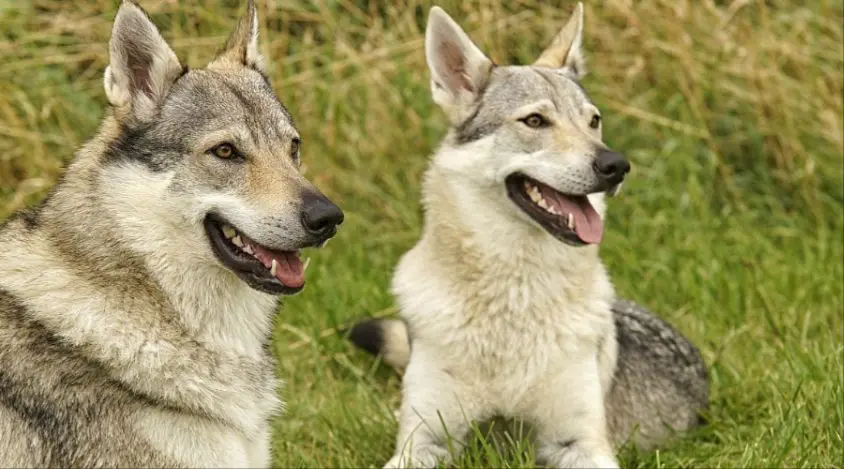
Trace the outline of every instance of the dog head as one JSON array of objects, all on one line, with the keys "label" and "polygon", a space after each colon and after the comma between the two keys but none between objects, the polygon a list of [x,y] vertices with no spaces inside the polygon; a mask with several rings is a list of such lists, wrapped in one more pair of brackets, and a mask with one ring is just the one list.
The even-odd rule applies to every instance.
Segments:
[{"label": "dog head", "polygon": [[619,153],[611,151],[602,141],[601,114],[579,83],[585,72],[582,50],[583,6],[578,4],[572,17],[541,56],[531,66],[497,66],[481,52],[468,36],[442,9],[435,7],[430,11],[425,38],[426,58],[431,74],[433,100],[443,109],[451,123],[451,131],[435,164],[463,177],[465,181],[486,190],[489,197],[509,198],[508,206],[524,221],[539,226],[558,239],[572,245],[597,244],[602,238],[603,193],[616,193],[631,166]]},{"label": "dog head", "polygon": [[109,47],[110,62],[103,79],[118,133],[106,154],[106,185],[119,192],[124,203],[119,220],[139,231],[149,242],[172,246],[184,257],[221,264],[256,289],[270,293],[294,293],[304,285],[304,267],[297,254],[301,248],[321,245],[336,233],[337,227],[343,220],[343,212],[300,174],[300,152],[303,142],[291,116],[271,89],[258,46],[258,16],[252,0],[219,55],[203,69],[187,70],[146,15],[134,2],[124,0],[117,14]]}]

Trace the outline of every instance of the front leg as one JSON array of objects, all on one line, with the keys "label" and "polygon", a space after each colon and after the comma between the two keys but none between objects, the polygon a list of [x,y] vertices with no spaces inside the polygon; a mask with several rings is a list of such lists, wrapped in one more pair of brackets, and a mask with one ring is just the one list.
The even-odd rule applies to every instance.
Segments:
[{"label": "front leg", "polygon": [[549,467],[562,468],[618,468],[608,436],[604,405],[604,395],[597,357],[593,354],[588,356],[572,357],[551,373],[540,387],[532,406],[531,419],[536,423],[537,435],[537,457]]},{"label": "front leg", "polygon": [[267,468],[271,466],[270,435],[269,430],[262,432],[246,443],[246,450],[250,463],[249,467],[256,468]]},{"label": "front leg", "polygon": [[399,418],[399,426],[396,449],[392,458],[386,464],[385,468],[402,468],[411,467],[434,468],[441,462],[448,464],[455,455],[462,449],[463,441],[470,427],[471,421],[482,418],[480,408],[482,396],[475,395],[471,388],[447,371],[432,354],[427,354],[423,348],[416,344],[402,383],[403,395]]}]

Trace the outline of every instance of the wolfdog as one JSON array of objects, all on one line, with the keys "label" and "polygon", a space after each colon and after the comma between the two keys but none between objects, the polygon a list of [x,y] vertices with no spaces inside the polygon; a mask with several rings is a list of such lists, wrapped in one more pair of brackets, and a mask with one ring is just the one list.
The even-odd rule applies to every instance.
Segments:
[{"label": "wolfdog", "polygon": [[121,4],[114,21],[103,85],[109,106],[97,135],[81,148],[50,195],[40,206],[15,214],[0,227],[0,435],[0,465],[51,467],[265,467],[270,463],[269,420],[281,408],[269,339],[278,297],[304,288],[304,267],[298,251],[321,244],[334,235],[344,213],[299,174],[301,138],[290,115],[272,91],[259,50],[257,12],[252,0],[220,53],[204,69],[188,70],[180,61],[139,6],[128,0]]},{"label": "wolfdog", "polygon": [[526,422],[535,431],[537,458],[551,467],[617,467],[616,446],[631,439],[643,448],[664,442],[672,432],[694,428],[708,401],[707,371],[697,349],[666,323],[632,303],[617,299],[597,249],[602,237],[606,195],[615,195],[631,167],[626,159],[603,143],[601,114],[579,83],[585,72],[582,44],[583,8],[579,3],[571,19],[532,66],[497,66],[441,8],[431,8],[425,34],[425,53],[431,77],[433,99],[443,110],[452,125],[423,179],[425,221],[421,239],[399,262],[391,284],[403,319],[376,319],[357,324],[349,334],[353,342],[395,366],[405,367],[396,450],[386,467],[432,467],[457,455],[446,447],[450,440],[460,443],[473,422],[501,416]]}]

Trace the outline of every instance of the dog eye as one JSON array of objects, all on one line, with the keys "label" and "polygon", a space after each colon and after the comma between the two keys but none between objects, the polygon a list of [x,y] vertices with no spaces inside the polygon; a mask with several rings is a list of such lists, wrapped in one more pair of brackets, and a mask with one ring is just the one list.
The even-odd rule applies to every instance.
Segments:
[{"label": "dog eye", "polygon": [[591,128],[596,129],[600,126],[601,120],[601,116],[597,115],[593,115],[593,116],[589,124]]},{"label": "dog eye", "polygon": [[291,143],[291,145],[290,154],[294,161],[297,161],[299,157],[299,153],[301,142],[302,141],[298,138],[294,138]]},{"label": "dog eye", "polygon": [[548,127],[550,124],[546,118],[541,115],[537,113],[533,113],[519,120],[526,125],[531,128],[537,129],[538,128]]},{"label": "dog eye", "polygon": [[229,143],[223,143],[211,148],[210,152],[215,156],[222,159],[227,159],[231,158],[236,155],[236,151],[233,145]]}]

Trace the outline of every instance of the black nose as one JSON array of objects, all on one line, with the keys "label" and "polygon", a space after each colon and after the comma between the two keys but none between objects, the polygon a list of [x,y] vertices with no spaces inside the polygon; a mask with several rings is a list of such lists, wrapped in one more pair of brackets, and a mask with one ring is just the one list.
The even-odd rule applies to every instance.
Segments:
[{"label": "black nose", "polygon": [[593,165],[594,170],[599,179],[606,184],[612,186],[616,185],[622,182],[624,178],[631,168],[630,164],[621,154],[610,150],[603,149],[598,152]]},{"label": "black nose", "polygon": [[308,191],[302,196],[302,206],[301,221],[303,226],[310,234],[318,236],[333,235],[333,230],[344,221],[344,213],[339,207],[322,195],[314,192]]}]

